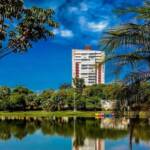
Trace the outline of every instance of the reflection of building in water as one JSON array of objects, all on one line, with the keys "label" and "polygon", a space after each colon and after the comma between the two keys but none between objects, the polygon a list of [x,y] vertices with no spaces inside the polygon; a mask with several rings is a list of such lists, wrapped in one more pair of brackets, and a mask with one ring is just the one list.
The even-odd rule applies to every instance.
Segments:
[{"label": "reflection of building in water", "polygon": [[150,149],[150,142],[146,141],[148,142],[142,141],[140,142],[145,145]]},{"label": "reflection of building in water", "polygon": [[101,128],[108,128],[123,129],[127,129],[128,128],[129,120],[129,119],[122,118],[120,119],[116,119],[104,118],[106,119],[102,119],[101,122]]},{"label": "reflection of building in water", "polygon": [[84,145],[82,146],[74,146],[74,144],[73,144],[75,139],[73,137],[72,141],[73,147],[72,145],[72,150],[105,150],[105,143],[103,139],[90,139],[86,138],[84,141]]}]

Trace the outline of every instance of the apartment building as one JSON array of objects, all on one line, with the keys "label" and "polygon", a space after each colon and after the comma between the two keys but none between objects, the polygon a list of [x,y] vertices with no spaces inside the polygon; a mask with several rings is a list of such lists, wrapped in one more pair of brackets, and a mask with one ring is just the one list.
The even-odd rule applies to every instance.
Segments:
[{"label": "apartment building", "polygon": [[[84,140],[84,145],[80,146],[79,146],[72,144],[72,150],[105,150],[105,140],[101,139],[91,139],[87,138],[85,139]],[[72,138],[72,142],[73,144],[75,139],[73,138]]]},{"label": "apartment building", "polygon": [[88,46],[84,48],[86,49],[73,49],[72,52],[72,78],[83,78],[85,82],[85,85],[91,85],[96,84],[105,83],[105,68],[104,64],[102,64],[103,59],[104,61],[105,54],[104,52],[95,50],[92,50],[91,47]]}]

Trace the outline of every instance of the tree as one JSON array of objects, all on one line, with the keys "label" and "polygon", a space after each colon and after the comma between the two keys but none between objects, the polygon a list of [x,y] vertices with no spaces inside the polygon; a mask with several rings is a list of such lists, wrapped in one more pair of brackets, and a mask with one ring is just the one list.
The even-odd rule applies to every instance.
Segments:
[{"label": "tree", "polygon": [[22,86],[17,86],[19,87],[15,87],[12,92],[13,93],[23,94],[28,95],[26,94],[34,93],[32,91],[27,88]]},{"label": "tree", "polygon": [[55,106],[52,100],[52,97],[54,93],[54,91],[50,89],[51,90],[46,90],[42,92],[39,96],[40,102],[42,104],[40,104],[42,108],[43,109],[47,111],[51,110],[55,110]]},{"label": "tree", "polygon": [[65,101],[65,105],[67,105],[68,109],[72,110],[74,103],[73,104],[74,96],[74,89],[72,88],[68,88],[70,89],[66,89],[66,93],[67,95]]},{"label": "tree", "polygon": [[0,87],[0,110],[7,110],[8,108],[8,103],[9,97],[11,93],[11,89],[7,87]]},{"label": "tree", "polygon": [[55,92],[52,97],[52,100],[57,108],[58,111],[59,109],[59,111],[64,109],[65,103],[66,97],[67,99],[67,94],[65,90],[59,90]]},{"label": "tree", "polygon": [[74,78],[73,81],[74,87],[75,85],[76,90],[78,93],[82,93],[83,89],[85,86],[85,84],[84,79],[80,78]]},{"label": "tree", "polygon": [[[58,27],[58,25],[53,19],[54,11],[51,9],[45,9],[34,7],[30,8],[26,8],[22,0],[2,0],[0,3],[0,58],[1,58],[13,52],[16,53],[24,52],[28,50],[32,46],[33,42],[36,42],[42,39],[47,39],[54,36],[52,29],[54,27]],[[10,25],[13,23],[15,26]],[[7,43],[5,42],[8,41]]]},{"label": "tree", "polygon": [[101,107],[100,103],[101,99],[104,99],[104,95],[103,90],[105,87],[105,85],[101,84],[99,85],[94,85],[85,87],[83,91],[83,94],[82,94],[86,102],[86,109],[93,109],[97,110],[95,109],[100,109],[100,105]]},{"label": "tree", "polygon": [[[19,103],[20,106],[21,104],[22,101],[23,111],[24,109],[31,110],[39,109],[39,103],[37,95],[27,88],[22,86],[17,86],[19,87],[15,87],[12,91],[10,96],[9,97],[10,101],[9,99],[9,104],[11,100],[11,103],[14,103],[12,102],[16,103],[16,104],[17,106],[19,101],[20,105]],[[15,107],[14,105],[14,110],[16,107],[16,106]],[[11,110],[13,107],[10,107]],[[20,109],[19,107],[18,109]],[[16,99],[16,102],[15,101]]]},{"label": "tree", "polygon": [[72,87],[70,84],[65,83],[61,85],[59,89],[68,89]]},{"label": "tree", "polygon": [[40,109],[40,104],[37,94],[33,93],[31,93],[25,96],[26,110],[36,110]]},{"label": "tree", "polygon": [[89,97],[93,96],[97,96],[101,98],[102,100],[104,97],[103,91],[106,86],[107,85],[101,84],[97,84],[99,85],[94,85],[85,87],[83,91],[83,95]]},{"label": "tree", "polygon": [[110,100],[116,100],[117,98],[117,93],[116,95],[117,91],[119,91],[121,87],[122,86],[118,83],[113,83],[105,85],[102,89],[103,93],[103,99]]},{"label": "tree", "polygon": [[[136,19],[140,20],[141,22],[141,19],[143,23],[130,23],[122,25],[108,31],[101,41],[101,42],[104,46],[105,47],[107,52],[107,56],[106,61],[110,61],[114,62],[115,61],[117,65],[117,70],[120,71],[126,67],[130,68],[130,65],[132,69],[130,72],[125,78],[121,89],[122,94],[127,93],[128,90],[132,94],[128,94],[127,100],[131,101],[135,101],[140,94],[141,93],[140,88],[138,88],[140,90],[137,90],[137,87],[139,87],[142,81],[149,81],[150,77],[150,66],[149,68],[150,60],[150,8],[150,3],[149,1],[145,1],[143,6],[139,7],[130,7],[125,9],[119,10],[118,9],[118,13],[123,14],[130,13],[130,12],[135,14]],[[128,49],[132,49],[130,52],[124,51],[118,53],[118,48],[122,49],[122,46],[127,48]],[[140,99],[138,100],[142,101],[145,99]],[[144,71],[141,71],[141,67],[142,69]]]},{"label": "tree", "polygon": [[0,99],[3,99],[8,97],[11,93],[11,89],[7,87],[0,87]]},{"label": "tree", "polygon": [[40,95],[40,96],[43,101],[51,98],[54,92],[54,90],[50,89],[48,90],[44,90]]},{"label": "tree", "polygon": [[9,110],[13,111],[16,110],[25,110],[25,99],[24,95],[16,93],[17,94],[14,94],[10,95],[9,100]]},{"label": "tree", "polygon": [[44,101],[41,103],[41,108],[46,111],[55,111],[57,108],[56,104],[50,99],[48,99]]}]

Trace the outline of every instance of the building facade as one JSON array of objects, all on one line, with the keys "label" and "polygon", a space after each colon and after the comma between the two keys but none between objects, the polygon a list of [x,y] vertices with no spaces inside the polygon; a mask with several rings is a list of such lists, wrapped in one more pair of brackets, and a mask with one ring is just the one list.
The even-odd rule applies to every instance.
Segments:
[{"label": "building facade", "polygon": [[73,49],[72,52],[72,78],[80,78],[84,79],[85,85],[91,85],[96,84],[105,83],[105,68],[104,64],[102,64],[103,59],[104,61],[105,53],[101,51],[91,50],[91,48],[90,47],[86,47],[83,51],[83,49]]},{"label": "building facade", "polygon": [[[105,150],[105,141],[102,139],[92,139],[86,138],[84,141],[84,145],[80,146],[75,146],[72,144],[72,149],[73,150]],[[73,143],[74,143],[74,139],[73,137],[72,142]]]}]

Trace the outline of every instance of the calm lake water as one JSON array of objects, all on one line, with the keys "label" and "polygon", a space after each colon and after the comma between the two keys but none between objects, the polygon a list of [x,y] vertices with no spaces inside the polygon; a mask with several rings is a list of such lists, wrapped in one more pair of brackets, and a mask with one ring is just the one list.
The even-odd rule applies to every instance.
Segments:
[{"label": "calm lake water", "polygon": [[127,119],[123,118],[117,119],[113,119],[107,118],[103,119],[87,118],[70,118],[64,117],[62,118],[45,118],[38,119],[28,118],[20,120],[16,119],[0,119],[0,150],[132,150],[150,150],[150,119]]}]

